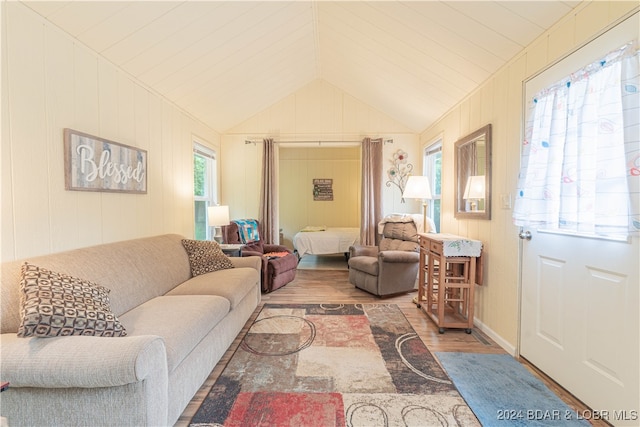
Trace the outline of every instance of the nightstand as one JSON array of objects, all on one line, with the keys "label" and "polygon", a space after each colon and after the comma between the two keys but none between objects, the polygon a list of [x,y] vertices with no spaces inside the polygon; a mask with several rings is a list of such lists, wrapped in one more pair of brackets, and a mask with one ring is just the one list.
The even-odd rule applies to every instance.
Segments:
[{"label": "nightstand", "polygon": [[220,247],[224,254],[230,257],[241,257],[242,255],[242,248],[245,246],[242,244],[220,244]]}]

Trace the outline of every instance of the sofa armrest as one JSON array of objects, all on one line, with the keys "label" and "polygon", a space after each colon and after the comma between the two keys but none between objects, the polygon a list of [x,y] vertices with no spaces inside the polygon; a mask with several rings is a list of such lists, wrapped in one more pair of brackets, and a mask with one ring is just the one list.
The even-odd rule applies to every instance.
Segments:
[{"label": "sofa armrest", "polygon": [[237,268],[247,267],[256,269],[260,274],[262,270],[262,255],[252,255],[246,256],[246,252],[243,252],[243,257],[231,257],[229,258],[233,265]]},{"label": "sofa armrest", "polygon": [[19,338],[15,333],[0,335],[0,355],[2,362],[0,369],[0,377],[5,381],[9,381],[13,387],[60,388],[93,388],[119,386],[142,381],[161,372],[163,377],[167,376],[167,359],[164,341],[160,337],[151,335],[139,336],[114,337],[73,336],[49,338]]},{"label": "sofa armrest", "polygon": [[377,246],[359,245],[349,246],[349,257],[364,256],[376,257],[379,251]]},{"label": "sofa armrest", "polygon": [[388,251],[382,251],[378,254],[380,262],[393,263],[419,263],[419,253],[415,252],[390,250]]},{"label": "sofa armrest", "polygon": [[256,251],[252,250],[243,249],[242,252],[242,257],[262,257],[263,253],[263,252]]},{"label": "sofa armrest", "polygon": [[264,253],[277,252],[284,252],[293,253],[290,249],[283,245],[269,244],[265,244],[264,247]]}]

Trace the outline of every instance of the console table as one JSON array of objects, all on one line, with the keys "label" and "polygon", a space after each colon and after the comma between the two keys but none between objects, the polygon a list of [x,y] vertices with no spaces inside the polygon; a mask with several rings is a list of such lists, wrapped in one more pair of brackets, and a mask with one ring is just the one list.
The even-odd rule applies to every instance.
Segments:
[{"label": "console table", "polygon": [[419,233],[420,259],[418,305],[436,324],[439,328],[439,333],[444,333],[446,328],[464,328],[466,333],[470,333],[473,326],[474,292],[476,284],[481,284],[482,273],[481,268],[482,242],[455,235],[439,233]]}]

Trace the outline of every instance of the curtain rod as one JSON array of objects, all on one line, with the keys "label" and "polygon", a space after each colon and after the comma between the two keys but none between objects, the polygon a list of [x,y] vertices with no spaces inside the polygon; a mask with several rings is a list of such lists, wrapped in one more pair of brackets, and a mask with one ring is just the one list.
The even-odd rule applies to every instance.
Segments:
[{"label": "curtain rod", "polygon": [[[313,141],[273,141],[280,144],[293,144],[297,143],[302,144],[316,144],[320,145],[324,143],[330,144],[337,143],[359,143],[363,142],[361,140],[355,141],[343,141],[345,140],[337,141],[329,141],[315,140]],[[255,141],[249,140],[245,140],[245,144],[253,144],[262,143],[264,140]],[[383,141],[384,144],[393,143],[393,139],[388,139]]]}]

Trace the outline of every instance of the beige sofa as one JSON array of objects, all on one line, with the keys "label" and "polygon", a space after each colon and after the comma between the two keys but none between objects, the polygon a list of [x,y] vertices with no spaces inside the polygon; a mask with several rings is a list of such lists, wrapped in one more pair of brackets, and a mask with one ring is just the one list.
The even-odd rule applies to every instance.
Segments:
[{"label": "beige sofa", "polygon": [[261,261],[259,257],[231,258],[234,267],[192,277],[189,260],[179,235],[164,235],[96,246],[28,259],[34,265],[94,282],[110,289],[111,309],[126,329],[127,337],[72,336],[47,338],[36,337],[19,338],[16,333],[20,324],[20,305],[19,286],[22,261],[2,264],[0,330],[0,381],[10,381],[10,387],[0,394],[0,412],[10,426],[77,425],[84,426],[173,425],[250,317],[260,300],[260,275]]}]

